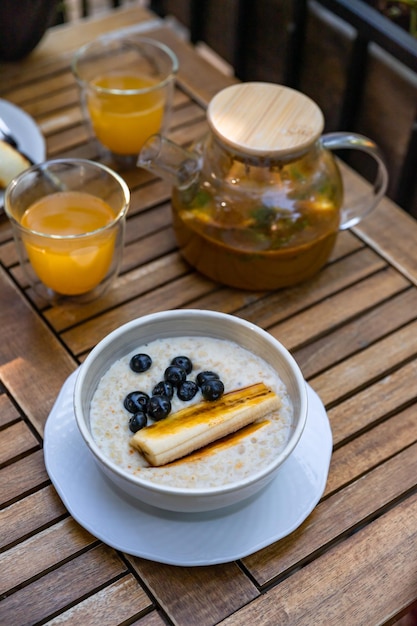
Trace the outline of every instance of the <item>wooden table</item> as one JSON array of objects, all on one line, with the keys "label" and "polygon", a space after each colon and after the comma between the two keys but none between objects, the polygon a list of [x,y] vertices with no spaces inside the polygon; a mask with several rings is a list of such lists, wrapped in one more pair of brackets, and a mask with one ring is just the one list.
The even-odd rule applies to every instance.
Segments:
[{"label": "wooden table", "polygon": [[[374,626],[394,623],[417,599],[417,386],[417,223],[386,199],[361,225],[341,234],[330,262],[316,278],[295,288],[269,293],[246,293],[218,285],[191,270],[179,256],[171,227],[168,185],[139,170],[125,177],[133,192],[122,271],[112,290],[99,301],[82,307],[44,307],[24,282],[6,217],[0,217],[0,398],[1,582],[0,623],[9,626],[36,624],[114,625],[118,624],[199,626],[248,624],[277,626],[320,625]],[[72,519],[52,486],[45,469],[42,446],[45,422],[63,383],[91,349],[109,331],[138,316],[163,309],[182,307],[207,308],[232,313],[258,324],[280,339],[295,356],[306,378],[325,403],[333,432],[334,448],[327,485],[320,503],[297,530],[282,540],[236,562],[210,566],[186,567],[162,564],[123,554],[101,543]],[[173,136],[184,142],[200,136],[205,127],[204,106],[213,94],[232,80],[211,67],[142,8],[127,8],[97,19],[52,30],[28,59],[1,67],[0,96],[20,106],[35,118],[46,137],[48,156],[79,156],[93,159],[97,156],[82,121],[77,89],[68,67],[73,50],[102,31],[141,25],[176,50],[181,63],[173,122]],[[351,187],[360,187],[364,183],[352,173]]]}]

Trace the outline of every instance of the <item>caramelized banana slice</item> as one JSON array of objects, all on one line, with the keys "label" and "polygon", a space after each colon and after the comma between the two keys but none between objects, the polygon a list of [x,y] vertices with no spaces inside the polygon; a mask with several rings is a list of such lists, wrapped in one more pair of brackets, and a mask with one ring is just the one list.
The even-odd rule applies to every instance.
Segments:
[{"label": "caramelized banana slice", "polygon": [[225,394],[216,402],[202,402],[172,414],[165,419],[155,423],[135,433],[130,442],[135,449],[139,450],[151,465],[158,466],[166,464],[182,457],[263,417],[269,413],[279,408],[281,403],[279,397],[262,383],[257,384]]},{"label": "caramelized banana slice", "polygon": [[255,433],[262,428],[266,427],[272,423],[267,418],[262,420],[259,420],[242,428],[237,431],[219,439],[201,448],[192,452],[186,456],[171,462],[166,465],[173,466],[184,463],[197,462],[203,460],[209,456],[217,453],[222,450],[226,449],[241,443],[243,439]]}]

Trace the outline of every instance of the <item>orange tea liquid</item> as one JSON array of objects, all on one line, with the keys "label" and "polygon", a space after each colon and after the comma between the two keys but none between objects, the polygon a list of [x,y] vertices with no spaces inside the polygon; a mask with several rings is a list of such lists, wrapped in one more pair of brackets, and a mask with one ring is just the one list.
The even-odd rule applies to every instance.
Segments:
[{"label": "orange tea liquid", "polygon": [[[93,128],[97,139],[112,152],[121,155],[129,155],[138,154],[146,140],[149,136],[158,132],[161,128],[163,118],[165,101],[163,88],[141,93],[102,93],[92,90],[88,94],[88,108]],[[157,85],[157,81],[132,75],[110,74],[99,77],[92,82],[93,87],[103,88],[107,90],[139,90],[151,88]]]},{"label": "orange tea liquid", "polygon": [[[102,232],[95,232],[111,223],[116,217],[111,207],[101,199],[85,192],[70,191],[55,193],[42,198],[30,206],[24,213],[20,224],[34,233],[24,235],[24,242],[30,262],[39,279],[49,288],[63,295],[81,295],[95,288],[105,277],[110,267],[113,257],[116,234],[113,229]],[[77,235],[87,235],[84,237],[70,237]]]},{"label": "orange tea liquid", "polygon": [[[262,168],[247,169],[236,161],[228,175],[223,178],[218,194],[214,183],[207,176],[205,183],[191,200],[186,194],[174,188],[172,203],[174,229],[181,252],[188,262],[204,274],[217,281],[235,287],[253,290],[268,290],[295,284],[310,278],[325,264],[334,246],[338,231],[340,218],[339,212],[342,199],[341,186],[323,178],[317,184],[315,179],[297,195],[295,181],[303,178],[309,180],[302,168],[308,165],[302,162],[272,171]],[[339,180],[336,172],[334,178]]]}]

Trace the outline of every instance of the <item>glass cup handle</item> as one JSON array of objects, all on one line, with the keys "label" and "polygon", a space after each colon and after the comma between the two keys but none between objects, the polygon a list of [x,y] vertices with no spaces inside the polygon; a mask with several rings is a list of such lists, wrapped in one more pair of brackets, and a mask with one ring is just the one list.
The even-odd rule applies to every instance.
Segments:
[{"label": "glass cup handle", "polygon": [[340,229],[343,230],[352,227],[360,221],[373,210],[385,193],[388,183],[388,172],[381,152],[377,145],[370,139],[362,135],[354,133],[338,132],[324,134],[320,140],[322,147],[330,150],[347,149],[355,149],[366,153],[373,157],[377,165],[377,170],[372,189],[363,195],[357,196],[349,200],[347,206],[342,206]]}]

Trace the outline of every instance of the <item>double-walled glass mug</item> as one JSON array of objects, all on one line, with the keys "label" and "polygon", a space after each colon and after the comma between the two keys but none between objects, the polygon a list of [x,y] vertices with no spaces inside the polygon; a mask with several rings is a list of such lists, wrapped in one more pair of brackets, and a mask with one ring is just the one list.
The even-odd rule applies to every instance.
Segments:
[{"label": "double-walled glass mug", "polygon": [[5,194],[5,211],[11,223],[21,265],[30,284],[41,297],[50,302],[69,300],[77,302],[88,302],[104,294],[119,271],[124,240],[125,219],[130,200],[129,188],[121,177],[105,165],[82,159],[57,159],[33,166],[14,179],[7,188]]},{"label": "double-walled glass mug", "polygon": [[[209,132],[188,151],[159,135],[150,138],[143,148],[138,161],[139,165],[171,181],[173,225],[180,250],[186,260],[204,274],[219,282],[239,288],[254,290],[267,290],[293,285],[310,278],[323,267],[332,251],[339,231],[355,225],[374,208],[385,192],[388,177],[384,162],[377,145],[366,137],[350,132],[323,134],[324,120],[321,110],[310,98],[290,88],[268,83],[252,82],[233,85],[217,93],[208,105],[207,116]],[[365,152],[375,161],[376,173],[374,183],[364,195],[354,197],[332,150],[348,148]]]},{"label": "double-walled glass mug", "polygon": [[154,133],[166,131],[171,111],[175,79],[178,68],[178,62],[174,53],[165,45],[157,41],[142,37],[123,38],[107,35],[99,38],[79,49],[73,58],[72,69],[80,88],[83,111],[95,137],[103,148],[114,156],[118,162],[138,154],[146,139]]}]

